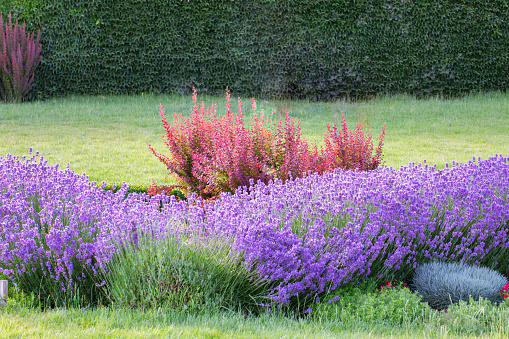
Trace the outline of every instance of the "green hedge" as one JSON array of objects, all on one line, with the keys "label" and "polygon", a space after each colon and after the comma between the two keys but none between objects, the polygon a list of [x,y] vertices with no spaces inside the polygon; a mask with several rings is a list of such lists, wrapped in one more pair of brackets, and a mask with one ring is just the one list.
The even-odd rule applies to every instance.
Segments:
[{"label": "green hedge", "polygon": [[509,82],[509,0],[452,0],[448,1],[398,0],[377,1],[369,0],[208,0],[87,0],[0,0],[0,11],[13,10],[18,17],[26,20],[31,29],[42,27],[43,59],[37,73],[31,98],[43,98],[71,94],[89,94],[188,93],[193,85],[200,91],[215,94],[222,93],[227,84],[236,95],[283,98],[334,99],[340,97],[363,97],[379,94],[409,93],[419,96],[436,95],[455,95],[476,91],[507,90]]}]

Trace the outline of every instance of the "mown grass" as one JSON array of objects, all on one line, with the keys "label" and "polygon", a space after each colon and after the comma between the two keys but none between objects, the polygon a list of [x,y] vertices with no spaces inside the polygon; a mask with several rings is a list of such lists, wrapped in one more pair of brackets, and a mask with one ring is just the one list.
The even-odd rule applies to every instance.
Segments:
[{"label": "mown grass", "polygon": [[[151,143],[158,151],[167,152],[161,139],[164,133],[157,106],[162,103],[171,121],[174,112],[181,113],[185,116],[191,112],[192,100],[190,96],[172,96],[140,95],[138,96],[78,97],[74,96],[41,102],[0,105],[0,156],[10,153],[17,155],[25,154],[30,147],[41,152],[49,164],[59,163],[63,166],[70,162],[72,169],[79,173],[87,173],[93,181],[106,181],[110,183],[151,184],[152,178],[161,183],[173,183],[173,178],[163,181],[167,173],[166,169],[149,151],[146,143]],[[316,139],[319,145],[323,143],[323,135],[327,125],[340,121],[341,110],[346,113],[346,119],[350,129],[354,129],[357,123],[370,126],[375,142],[381,132],[382,124],[386,124],[386,136],[384,150],[386,164],[395,167],[406,165],[410,162],[420,162],[425,158],[430,165],[436,163],[440,169],[450,161],[464,162],[479,156],[486,158],[495,154],[509,155],[509,93],[490,93],[473,95],[451,101],[434,98],[419,100],[407,96],[381,97],[369,101],[355,102],[263,101],[257,100],[258,108],[277,115],[288,109],[293,117],[300,120],[302,133],[309,141]],[[207,106],[217,102],[221,113],[225,111],[224,97],[198,96]],[[251,117],[251,98],[242,98],[246,120]],[[236,102],[231,105],[236,111]]]},{"label": "mown grass", "polygon": [[224,311],[214,311],[198,314],[192,314],[181,312],[168,308],[137,309],[137,310],[100,307],[95,309],[63,308],[43,311],[18,305],[11,301],[6,308],[0,309],[0,338],[7,338],[133,338],[402,338],[507,338],[509,334],[508,308],[495,308],[489,304],[481,302],[470,305],[462,304],[450,310],[448,314],[433,311],[415,323],[408,321],[399,325],[393,325],[390,318],[373,321],[378,317],[367,305],[357,306],[357,313],[350,313],[346,322],[344,318],[327,317],[318,315],[300,318],[278,314],[263,314],[259,316],[245,316],[239,313]]}]

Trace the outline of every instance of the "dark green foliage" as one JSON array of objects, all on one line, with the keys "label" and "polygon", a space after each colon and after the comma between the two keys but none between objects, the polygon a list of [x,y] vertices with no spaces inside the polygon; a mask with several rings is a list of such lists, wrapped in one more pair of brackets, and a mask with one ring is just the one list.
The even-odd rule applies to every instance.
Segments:
[{"label": "dark green foliage", "polygon": [[[126,193],[126,198],[128,194],[133,193],[144,193],[149,194],[149,193],[151,186],[145,185],[129,185],[129,189]],[[166,193],[166,194],[175,196],[177,200],[187,200],[186,196],[179,190],[178,189],[174,189],[169,192]],[[108,184],[104,186],[103,185],[103,190],[116,192],[120,189],[122,185],[120,184]]]},{"label": "dark green foliage", "polygon": [[500,301],[500,291],[507,282],[507,279],[498,272],[486,267],[472,266],[466,266],[460,263],[431,262],[421,265],[416,269],[413,280],[413,288],[416,289],[421,296],[423,301],[428,303],[432,308],[440,310],[446,309],[452,303],[457,303],[461,300],[469,302],[469,296],[478,301],[480,297],[495,303]]},{"label": "dark green foliage", "polygon": [[6,14],[11,10],[13,18],[17,18],[21,22],[26,21],[28,26],[32,28],[29,30],[36,30],[42,26],[41,22],[43,14],[46,8],[45,3],[49,2],[46,0],[0,0],[0,11]]},{"label": "dark green foliage", "polygon": [[[146,193],[149,188],[149,186],[143,185],[129,185],[129,189],[126,193],[126,198],[129,193]],[[112,191],[115,193],[121,189],[122,185],[123,184],[108,184],[103,186],[102,185],[103,190],[108,191]]]},{"label": "dark green foliage", "polygon": [[31,96],[41,98],[73,93],[86,94],[188,93],[193,85],[201,92],[220,94],[227,84],[234,94],[261,97],[331,99],[342,97],[358,98],[385,93],[408,93],[420,96],[433,95],[455,95],[476,91],[507,90],[509,82],[509,10],[507,0],[417,1],[390,0],[386,1],[292,0],[239,0],[235,1],[93,0],[76,1],[64,0],[24,0],[2,1],[0,10],[11,10],[19,19],[26,20],[30,30],[42,29],[43,57]]}]

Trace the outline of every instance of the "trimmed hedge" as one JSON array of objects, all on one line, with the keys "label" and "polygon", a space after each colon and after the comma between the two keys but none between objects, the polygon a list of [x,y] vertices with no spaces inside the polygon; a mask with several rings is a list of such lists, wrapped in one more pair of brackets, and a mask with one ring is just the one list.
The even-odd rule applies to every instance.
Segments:
[{"label": "trimmed hedge", "polygon": [[223,93],[226,84],[235,95],[283,98],[335,99],[339,97],[364,97],[380,94],[408,93],[419,96],[440,94],[446,96],[478,91],[507,90],[509,82],[509,6],[507,0],[415,0],[359,1],[351,2],[336,0],[263,0],[213,1],[119,0],[0,0],[0,11],[11,10],[33,30],[42,28],[43,59],[37,73],[31,98],[42,98],[71,94],[89,94],[188,93],[193,85],[200,91],[215,94]]}]

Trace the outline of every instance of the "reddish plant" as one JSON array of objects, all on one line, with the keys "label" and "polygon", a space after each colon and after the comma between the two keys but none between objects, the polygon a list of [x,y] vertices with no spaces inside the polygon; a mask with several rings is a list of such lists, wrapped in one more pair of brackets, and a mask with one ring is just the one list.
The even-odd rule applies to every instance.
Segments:
[{"label": "reddish plant", "polygon": [[179,115],[173,127],[167,120],[161,105],[160,110],[163,123],[166,130],[165,144],[171,153],[171,157],[158,153],[149,145],[152,151],[167,167],[171,174],[177,174],[178,187],[186,187],[188,192],[195,192],[205,199],[217,197],[222,192],[234,192],[238,187],[250,185],[250,180],[266,182],[276,177],[287,181],[289,172],[294,177],[302,177],[304,173],[317,167],[318,151],[310,152],[306,141],[301,139],[299,125],[295,128],[293,119],[286,113],[285,126],[283,130],[281,116],[277,125],[264,116],[264,111],[257,112],[256,104],[253,99],[253,115],[250,128],[245,128],[242,113],[242,103],[239,97],[237,113],[232,113],[228,88],[226,90],[226,116],[217,116],[217,105],[205,109],[203,101],[199,110],[196,99],[196,92],[193,87],[193,99],[194,107],[191,117],[184,119]]},{"label": "reddish plant", "polygon": [[42,58],[40,55],[41,50],[40,37],[40,31],[39,29],[37,37],[34,41],[34,33],[27,35],[25,31],[25,22],[23,22],[23,27],[19,27],[17,18],[13,29],[12,24],[11,13],[8,14],[9,21],[4,30],[2,13],[0,11],[0,68],[1,76],[0,95],[2,100],[10,102],[21,102],[24,96],[30,91],[35,75],[35,70]]},{"label": "reddish plant", "polygon": [[217,110],[217,106],[213,106],[205,111],[203,102],[200,111],[196,102],[196,91],[193,95],[194,108],[190,117],[184,119],[180,113],[177,120],[176,112],[174,115],[175,121],[174,127],[168,122],[161,104],[160,105],[160,112],[163,124],[166,131],[166,136],[163,140],[171,153],[171,157],[156,152],[149,143],[148,147],[160,161],[164,163],[169,171],[168,175],[177,174],[177,185],[174,187],[180,187],[187,191],[197,192],[205,190],[207,183],[206,178],[196,173],[195,168],[197,163],[205,154],[209,154],[208,149],[212,147],[212,137],[215,130],[212,120],[216,115]]},{"label": "reddish plant", "polygon": [[309,171],[322,173],[327,167],[321,153],[319,153],[315,141],[310,151],[307,141],[301,138],[300,121],[297,122],[296,128],[294,118],[289,116],[289,112],[285,111],[284,129],[281,115],[278,123],[273,122],[272,118],[265,119],[263,109],[258,116],[256,102],[252,99],[254,117],[251,122],[252,139],[255,144],[255,151],[260,158],[264,163],[264,168],[270,175],[284,181],[288,180],[290,176],[294,178],[302,177]]},{"label": "reddish plant", "polygon": [[[501,289],[500,294],[501,298],[502,297],[504,301],[509,300],[509,284],[507,284]],[[509,276],[509,273],[508,274]]]},{"label": "reddish plant", "polygon": [[178,194],[173,194],[174,190],[180,188],[182,188],[175,185],[169,185],[171,186],[165,185],[158,185],[153,179],[152,181],[152,185],[148,188],[147,193],[148,194],[152,196],[154,196],[159,194],[174,195],[177,201],[178,200],[182,200],[183,197]]},{"label": "reddish plant", "polygon": [[234,192],[238,187],[249,185],[250,179],[259,180],[266,182],[272,178],[265,165],[266,161],[263,150],[271,135],[266,126],[256,116],[251,122],[257,127],[251,131],[245,128],[242,113],[242,104],[239,97],[238,104],[238,112],[234,114],[231,110],[230,97],[227,87],[226,92],[226,115],[217,119],[217,127],[213,137],[213,148],[209,149],[210,153],[201,157],[202,161],[196,164],[196,171],[208,178],[209,188],[208,192],[218,196],[222,192]]},{"label": "reddish plant", "polygon": [[302,177],[306,175],[308,171],[315,172],[321,174],[330,168],[330,160],[324,156],[323,151],[319,152],[315,141],[313,142],[311,150],[306,140],[301,138],[300,125],[300,121],[295,125],[294,118],[289,118],[289,112],[285,111],[285,127],[283,131],[281,117],[278,124],[276,138],[275,138],[273,158],[275,162],[276,173],[278,178],[284,181],[290,179],[290,173],[293,178]]},{"label": "reddish plant", "polygon": [[242,106],[239,98],[239,112],[234,115],[230,108],[230,96],[227,88],[226,94],[227,102],[227,111],[225,116],[217,116],[217,104],[205,109],[203,101],[199,110],[198,108],[196,91],[193,87],[193,112],[189,118],[175,117],[176,123],[172,126],[167,120],[161,105],[160,107],[161,117],[167,134],[164,140],[167,147],[171,153],[171,157],[158,153],[149,145],[152,151],[167,167],[169,174],[177,174],[178,187],[185,187],[187,192],[197,192],[204,200],[219,196],[220,192],[233,192],[239,185],[248,185],[251,178],[255,180],[260,179],[266,181],[266,175],[262,168],[263,164],[257,160],[255,148],[249,132],[244,127],[242,116]]},{"label": "reddish plant", "polygon": [[385,131],[385,125],[383,125],[382,133],[380,136],[378,146],[373,156],[373,146],[372,137],[368,129],[367,137],[365,136],[360,123],[357,125],[357,129],[353,132],[349,131],[345,119],[344,112],[342,112],[342,131],[338,134],[336,124],[332,128],[328,125],[327,127],[329,134],[326,133],[324,138],[326,158],[330,159],[330,169],[341,168],[345,169],[372,170],[377,168],[382,165],[383,157],[382,150]]},{"label": "reddish plant", "polygon": [[[333,137],[332,143],[326,138],[326,149],[319,151],[315,141],[310,149],[305,139],[301,138],[300,121],[296,126],[293,118],[286,111],[284,128],[281,115],[278,123],[274,123],[271,117],[264,117],[264,111],[258,112],[254,99],[252,100],[253,114],[249,128],[245,128],[242,113],[242,101],[238,98],[238,112],[232,113],[229,92],[226,87],[226,114],[222,116],[217,115],[217,104],[205,109],[204,102],[198,108],[196,91],[193,87],[193,111],[190,117],[184,119],[181,114],[175,117],[175,125],[169,124],[160,104],[160,111],[167,138],[162,138],[170,152],[170,156],[157,153],[149,143],[149,148],[160,161],[164,163],[171,174],[177,174],[177,185],[173,186],[183,188],[186,193],[194,192],[204,199],[211,201],[219,197],[221,192],[234,192],[238,187],[251,185],[259,180],[266,183],[275,178],[285,181],[291,178],[304,177],[308,171],[321,173],[338,167],[347,168],[372,169],[378,166],[381,155],[383,133],[375,158],[371,159],[372,144],[370,135],[366,141],[359,125],[357,132],[349,135],[344,122],[344,132],[347,138]],[[349,157],[343,157],[343,153],[348,155],[352,153]]]},{"label": "reddish plant", "polygon": [[399,283],[396,281],[395,280],[394,284],[390,281],[385,281],[385,284],[379,287],[380,290],[383,290],[389,288],[393,288],[397,286],[404,288],[409,288],[407,284],[408,283]]}]

